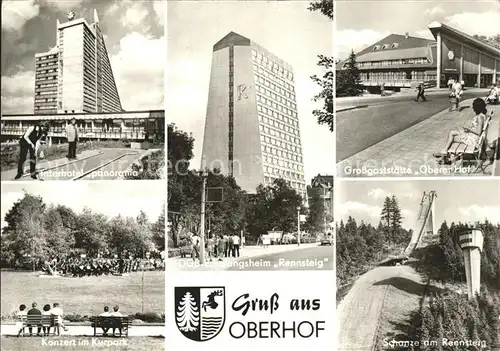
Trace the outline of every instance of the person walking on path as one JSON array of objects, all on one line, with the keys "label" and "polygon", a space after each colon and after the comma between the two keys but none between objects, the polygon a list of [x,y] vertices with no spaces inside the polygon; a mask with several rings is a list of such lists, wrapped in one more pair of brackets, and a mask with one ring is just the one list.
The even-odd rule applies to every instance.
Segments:
[{"label": "person walking on path", "polygon": [[417,88],[418,93],[415,101],[418,102],[421,97],[422,99],[422,101],[425,102],[427,100],[424,94],[425,92],[425,87],[423,82],[420,82]]},{"label": "person walking on path", "polygon": [[30,171],[31,178],[37,179],[36,170],[36,160],[37,156],[36,154],[40,145],[42,138],[46,137],[48,133],[49,127],[47,123],[43,122],[30,127],[25,131],[19,142],[20,148],[20,154],[18,162],[18,167],[17,174],[14,179],[19,179],[23,176],[24,172],[24,164],[26,160],[29,152]]},{"label": "person walking on path", "polygon": [[76,159],[76,147],[79,139],[77,126],[76,125],[76,119],[72,117],[71,122],[67,127],[66,129],[66,133],[68,144],[68,153],[67,158],[70,159]]},{"label": "person walking on path", "polygon": [[453,85],[452,89],[450,93],[450,100],[451,106],[449,107],[449,111],[450,113],[453,109],[453,103],[455,106],[455,110],[459,111],[459,106],[461,97],[463,93],[463,87],[461,83],[457,81],[453,83]]}]

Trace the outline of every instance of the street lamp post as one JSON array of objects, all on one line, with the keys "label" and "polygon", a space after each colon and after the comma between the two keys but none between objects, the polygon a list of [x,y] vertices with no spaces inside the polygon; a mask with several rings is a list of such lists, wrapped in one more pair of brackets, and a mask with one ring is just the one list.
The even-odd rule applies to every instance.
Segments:
[{"label": "street lamp post", "polygon": [[204,171],[202,175],[203,183],[202,187],[201,208],[200,233],[200,248],[199,252],[200,256],[199,258],[200,260],[200,264],[205,264],[205,218],[206,188],[207,176],[205,172]]},{"label": "street lamp post", "polygon": [[301,238],[300,225],[300,211],[301,207],[299,206],[297,206],[297,223],[298,227],[297,236],[297,243],[299,247],[300,245]]}]

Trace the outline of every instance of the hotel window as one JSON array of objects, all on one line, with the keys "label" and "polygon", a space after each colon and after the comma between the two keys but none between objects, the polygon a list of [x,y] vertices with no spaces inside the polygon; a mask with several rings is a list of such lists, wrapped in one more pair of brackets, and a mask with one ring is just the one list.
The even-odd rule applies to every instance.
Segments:
[{"label": "hotel window", "polygon": [[257,56],[257,52],[253,49],[252,50],[252,56],[255,57]]}]

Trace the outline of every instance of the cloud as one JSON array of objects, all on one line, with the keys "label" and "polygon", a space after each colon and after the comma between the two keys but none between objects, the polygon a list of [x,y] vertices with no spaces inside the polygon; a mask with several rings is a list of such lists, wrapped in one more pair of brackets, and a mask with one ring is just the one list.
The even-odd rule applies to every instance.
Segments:
[{"label": "cloud", "polygon": [[373,189],[368,192],[368,196],[372,197],[374,199],[378,200],[385,199],[388,195],[389,197],[393,195],[395,195],[397,199],[398,198],[403,198],[411,200],[415,200],[420,198],[420,195],[419,195],[414,192],[406,190],[406,191],[389,192],[381,188],[377,188]]},{"label": "cloud", "polygon": [[460,13],[445,17],[444,23],[472,35],[476,34],[479,35],[491,36],[500,34],[499,26],[494,23],[500,23],[500,12],[496,11],[492,11],[490,12],[483,12],[479,13],[469,12]]},{"label": "cloud", "polygon": [[462,221],[466,222],[470,222],[483,221],[486,219],[491,222],[496,223],[500,223],[500,206],[483,206],[474,204],[467,207],[462,207],[458,208],[458,212],[462,217]]},{"label": "cloud", "polygon": [[352,49],[354,52],[358,52],[362,50],[368,46],[380,40],[390,34],[389,32],[380,32],[370,29],[365,29],[357,31],[349,29],[343,30],[337,30],[335,35],[334,44],[337,52],[340,59],[345,58],[345,56],[349,54]]},{"label": "cloud", "polygon": [[34,85],[35,75],[33,71],[21,71],[12,76],[2,76],[2,83],[1,81],[2,93],[1,99],[2,107],[2,112],[7,113],[33,113],[34,99]]},{"label": "cloud", "polygon": [[427,15],[433,16],[445,13],[441,6],[435,6],[431,8],[428,8],[423,12]]},{"label": "cloud", "polygon": [[348,201],[340,205],[337,210],[338,215],[341,219],[345,219],[349,216],[353,217],[357,222],[362,220],[369,223],[378,223],[380,216],[381,210],[382,208],[378,206],[374,206],[354,201]]},{"label": "cloud", "polygon": [[133,32],[122,38],[120,42],[119,52],[111,57],[111,63],[116,80],[123,107],[125,110],[163,109],[164,93],[164,67],[166,60],[166,47],[165,38],[151,39],[137,32]]},{"label": "cloud", "polygon": [[119,6],[117,2],[114,2],[106,9],[105,14],[106,16],[110,16],[114,14],[118,11],[119,7]]},{"label": "cloud", "polygon": [[145,19],[148,15],[148,9],[141,3],[135,3],[127,8],[127,9],[121,18],[121,22],[124,27],[130,26],[135,27],[142,24]]},{"label": "cloud", "polygon": [[164,26],[165,18],[165,10],[166,2],[161,0],[158,0],[153,2],[153,8],[162,25],[163,26]]},{"label": "cloud", "polygon": [[67,11],[78,8],[84,3],[90,1],[88,0],[43,0],[42,3],[46,6],[54,8],[60,11]]},{"label": "cloud", "polygon": [[36,4],[34,0],[24,1],[15,1],[3,1],[1,7],[2,5],[2,13],[1,17],[2,23],[2,29],[18,31],[22,29],[25,23],[39,14],[40,6]]}]

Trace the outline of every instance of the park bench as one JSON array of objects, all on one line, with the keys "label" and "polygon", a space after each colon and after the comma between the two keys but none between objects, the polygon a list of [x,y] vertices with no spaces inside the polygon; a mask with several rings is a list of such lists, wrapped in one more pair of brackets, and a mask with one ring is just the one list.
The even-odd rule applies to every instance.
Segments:
[{"label": "park bench", "polygon": [[465,167],[469,165],[476,166],[472,169],[472,173],[475,173],[480,170],[484,172],[483,166],[487,150],[490,145],[488,142],[488,136],[489,128],[492,119],[493,111],[491,111],[487,116],[481,133],[477,143],[473,148],[461,142],[454,142],[448,150],[448,158],[451,162],[457,164],[461,167]]},{"label": "park bench", "polygon": [[53,335],[60,335],[60,328],[57,316],[49,315],[28,315],[21,317],[22,327],[22,331],[21,335],[24,336],[26,328],[32,328],[32,333],[37,334],[38,332],[38,328],[42,328],[48,328],[48,332],[44,333],[43,329],[42,330],[42,334],[46,336],[50,335],[50,331],[53,327]]},{"label": "park bench", "polygon": [[[111,329],[114,336],[114,329],[118,329],[121,337],[123,332],[126,337],[128,337],[128,331],[131,326],[131,319],[127,316],[119,316],[121,317],[113,316],[95,316],[91,318],[92,325],[94,329],[94,336],[108,334]],[[103,329],[107,329],[107,331],[105,334]],[[101,332],[97,331],[101,328]]]}]

